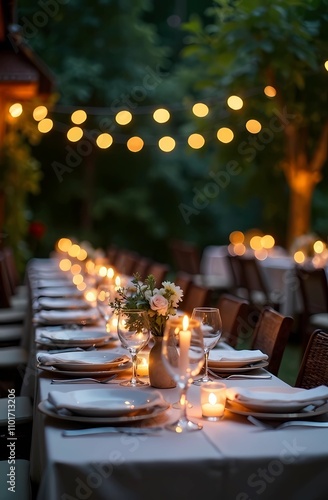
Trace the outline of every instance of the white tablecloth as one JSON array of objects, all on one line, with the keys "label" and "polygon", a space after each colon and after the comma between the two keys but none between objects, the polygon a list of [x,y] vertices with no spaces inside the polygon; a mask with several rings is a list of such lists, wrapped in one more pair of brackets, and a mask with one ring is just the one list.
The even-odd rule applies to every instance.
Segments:
[{"label": "white tablecloth", "polygon": [[[194,500],[209,498],[225,500],[281,499],[302,500],[323,500],[327,498],[328,478],[328,449],[327,428],[291,428],[278,431],[260,430],[248,422],[245,417],[226,412],[224,419],[218,422],[209,422],[201,419],[200,398],[200,387],[192,384],[187,396],[193,406],[188,411],[189,417],[204,424],[202,430],[185,434],[177,434],[163,428],[160,435],[150,436],[104,435],[99,436],[63,437],[62,430],[76,427],[75,423],[45,416],[38,409],[38,403],[46,399],[50,390],[70,391],[86,388],[99,391],[118,385],[84,384],[50,384],[53,375],[34,368],[36,384],[31,460],[31,478],[40,484],[37,500],[179,500],[183,499]],[[287,385],[275,377],[270,380],[226,380],[227,386]],[[178,410],[171,408],[151,424],[162,425],[174,421],[178,416]],[[162,390],[164,398],[171,403],[178,400],[178,389]]]}]

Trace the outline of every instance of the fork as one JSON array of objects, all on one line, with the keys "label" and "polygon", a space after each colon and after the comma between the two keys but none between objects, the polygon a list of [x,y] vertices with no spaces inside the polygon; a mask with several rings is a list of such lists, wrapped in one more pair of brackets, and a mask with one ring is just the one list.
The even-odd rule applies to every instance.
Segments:
[{"label": "fork", "polygon": [[248,416],[247,418],[251,423],[264,430],[278,430],[289,427],[324,427],[328,427],[328,422],[308,421],[294,420],[296,421],[288,421],[276,426],[263,422],[252,416]]},{"label": "fork", "polygon": [[106,384],[108,383],[116,377],[117,377],[117,374],[114,374],[109,377],[105,379],[97,379],[89,377],[78,378],[72,379],[53,379],[51,380],[51,384],[63,384],[68,383],[72,384],[79,383],[95,383]]}]

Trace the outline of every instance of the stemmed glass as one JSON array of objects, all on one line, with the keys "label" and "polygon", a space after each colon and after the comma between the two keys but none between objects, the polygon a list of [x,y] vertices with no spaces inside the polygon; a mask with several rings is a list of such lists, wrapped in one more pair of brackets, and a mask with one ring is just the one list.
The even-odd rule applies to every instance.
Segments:
[{"label": "stemmed glass", "polygon": [[132,362],[132,376],[130,380],[122,382],[121,385],[133,387],[145,385],[149,385],[149,384],[140,380],[137,376],[137,354],[148,342],[150,338],[150,328],[147,311],[135,309],[121,309],[118,314],[117,332],[122,345],[126,349],[130,351]]},{"label": "stemmed glass", "polygon": [[162,354],[163,362],[167,370],[176,382],[180,390],[180,415],[178,420],[172,424],[165,427],[171,430],[179,433],[203,429],[202,425],[191,421],[187,417],[187,390],[194,377],[199,374],[204,362],[204,351],[203,338],[199,321],[192,319],[189,320],[188,315],[183,317],[173,318],[167,321],[162,344]]},{"label": "stemmed glass", "polygon": [[99,285],[97,289],[97,307],[101,316],[102,316],[105,321],[106,328],[106,332],[110,334],[110,324],[109,322],[113,312],[112,308],[110,306],[110,300],[112,299],[111,295],[113,290],[111,285]]},{"label": "stemmed glass", "polygon": [[221,336],[222,332],[222,322],[220,313],[219,309],[211,307],[197,307],[193,309],[191,317],[199,321],[203,337],[205,360],[205,369],[204,374],[201,378],[193,383],[197,385],[207,382],[211,380],[208,374],[208,359],[210,350],[216,345]]}]

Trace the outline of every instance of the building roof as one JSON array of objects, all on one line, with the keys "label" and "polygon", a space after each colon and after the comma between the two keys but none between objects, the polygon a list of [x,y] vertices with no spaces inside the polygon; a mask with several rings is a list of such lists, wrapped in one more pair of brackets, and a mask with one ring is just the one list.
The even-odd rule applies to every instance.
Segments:
[{"label": "building roof", "polygon": [[54,89],[54,76],[42,61],[28,45],[21,35],[21,29],[16,23],[15,15],[16,17],[15,0],[0,0],[0,92],[11,97],[15,96],[17,98],[28,99],[37,95],[49,95]]}]

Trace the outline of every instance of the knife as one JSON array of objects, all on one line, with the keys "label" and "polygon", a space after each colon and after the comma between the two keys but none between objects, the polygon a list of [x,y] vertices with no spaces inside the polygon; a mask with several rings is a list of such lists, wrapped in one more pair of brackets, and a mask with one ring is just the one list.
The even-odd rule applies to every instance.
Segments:
[{"label": "knife", "polygon": [[67,430],[63,431],[62,434],[65,437],[70,437],[91,435],[113,433],[113,434],[117,433],[133,435],[149,435],[153,434],[154,435],[159,433],[163,429],[160,427],[150,427],[146,428],[130,427],[97,427],[95,428],[90,428]]}]

